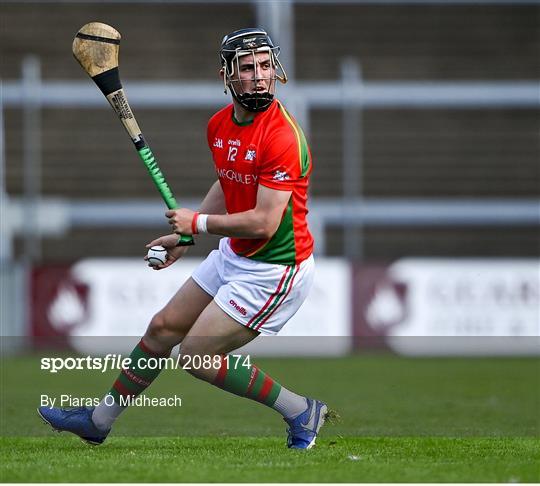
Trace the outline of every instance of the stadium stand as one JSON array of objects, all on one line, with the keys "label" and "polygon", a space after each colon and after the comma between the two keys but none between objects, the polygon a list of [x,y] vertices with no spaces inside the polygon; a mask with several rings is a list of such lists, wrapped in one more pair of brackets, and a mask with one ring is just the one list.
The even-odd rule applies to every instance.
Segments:
[{"label": "stadium stand", "polygon": [[[295,9],[296,75],[301,80],[338,79],[340,58],[351,56],[360,62],[365,80],[535,80],[540,76],[540,40],[537,29],[539,6],[456,5],[406,6],[343,5],[330,7],[301,5]],[[365,110],[362,116],[364,195],[370,197],[539,197],[538,134],[539,118],[537,109]],[[239,26],[255,23],[254,9],[247,4],[177,5],[140,5],[128,10],[120,4],[3,4],[0,35],[2,79],[19,79],[23,55],[36,53],[42,60],[43,79],[83,79],[79,67],[69,58],[72,36],[81,25],[95,18],[117,26],[125,38],[121,52],[122,76],[127,86],[130,80],[212,80],[218,71],[217,47],[223,34]],[[134,154],[113,114],[101,109],[74,110],[46,108],[42,113],[43,141],[42,194],[70,198],[149,198],[157,197],[142,168],[133,163]],[[499,256],[538,255],[540,243],[537,229],[451,228],[443,230],[379,228],[366,230],[365,257],[388,259],[404,254]],[[213,175],[205,138],[206,121],[213,110],[137,109],[137,116],[177,194],[186,197],[202,197]],[[313,197],[338,197],[342,196],[341,113],[336,110],[313,110],[311,118],[310,140],[315,162],[312,190]],[[59,250],[53,239],[44,240],[43,260],[71,260],[99,253],[104,240],[111,255],[140,255],[142,242],[156,234],[154,229],[136,228],[116,233],[105,230],[72,231],[69,236],[72,244]],[[8,193],[15,196],[22,192],[21,110],[7,109],[5,117]],[[341,253],[343,234],[337,230],[327,243],[330,254]],[[213,241],[201,245],[193,254],[202,254]],[[35,42],[46,37],[48,42]]]}]

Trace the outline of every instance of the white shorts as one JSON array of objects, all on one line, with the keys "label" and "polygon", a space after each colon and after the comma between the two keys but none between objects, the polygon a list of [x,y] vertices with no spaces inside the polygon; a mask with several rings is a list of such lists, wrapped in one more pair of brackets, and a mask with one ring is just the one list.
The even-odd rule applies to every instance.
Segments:
[{"label": "white shorts", "polygon": [[298,265],[283,265],[260,262],[236,255],[229,246],[229,238],[221,238],[218,250],[213,250],[193,273],[192,278],[200,287],[213,297],[217,305],[227,314],[241,324],[266,335],[276,335],[289,319],[296,313],[307,296],[312,285],[314,276],[314,262],[313,255]]}]

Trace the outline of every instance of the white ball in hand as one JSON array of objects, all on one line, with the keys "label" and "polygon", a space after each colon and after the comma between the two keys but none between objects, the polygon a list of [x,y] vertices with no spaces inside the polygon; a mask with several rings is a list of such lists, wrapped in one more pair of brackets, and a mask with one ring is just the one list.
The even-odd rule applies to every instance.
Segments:
[{"label": "white ball in hand", "polygon": [[147,255],[148,259],[148,263],[152,266],[157,266],[161,265],[165,263],[167,259],[167,250],[162,246],[152,246],[148,251]]}]

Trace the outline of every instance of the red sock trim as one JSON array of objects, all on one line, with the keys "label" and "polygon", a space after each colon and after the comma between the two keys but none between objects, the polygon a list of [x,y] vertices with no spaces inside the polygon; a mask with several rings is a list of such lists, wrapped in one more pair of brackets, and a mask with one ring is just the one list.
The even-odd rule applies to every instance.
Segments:
[{"label": "red sock trim", "polygon": [[273,386],[274,382],[272,378],[271,378],[267,375],[265,375],[262,387],[257,398],[256,399],[257,401],[264,402],[268,396]]},{"label": "red sock trim", "polygon": [[138,345],[142,351],[155,357],[168,357],[168,354],[160,354],[152,350],[144,343],[142,339],[141,339]]},{"label": "red sock trim", "polygon": [[117,379],[113,385],[113,388],[121,395],[127,397],[131,396],[135,398],[136,394],[127,388],[118,380]]},{"label": "red sock trim", "polygon": [[228,359],[224,356],[226,355],[221,355],[221,365],[215,378],[213,384],[218,387],[223,388],[228,369]]},{"label": "red sock trim", "polygon": [[144,379],[137,375],[132,371],[128,369],[122,369],[122,374],[127,377],[130,381],[138,386],[142,386],[146,387],[150,386],[151,382],[144,380]]}]

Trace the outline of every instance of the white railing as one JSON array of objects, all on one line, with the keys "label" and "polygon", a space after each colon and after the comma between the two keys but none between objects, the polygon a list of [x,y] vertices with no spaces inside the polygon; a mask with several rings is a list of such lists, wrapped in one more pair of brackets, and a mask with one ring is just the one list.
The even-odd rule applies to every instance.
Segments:
[{"label": "white railing", "polygon": [[[374,198],[356,199],[316,198],[310,204],[309,224],[317,243],[317,254],[326,254],[326,230],[328,226],[366,227],[377,226],[392,226],[396,227],[417,226],[431,227],[452,226],[502,226],[507,227],[540,226],[540,201],[536,199],[508,200],[504,199],[382,199]],[[33,219],[33,232],[42,236],[61,235],[71,228],[126,228],[142,226],[166,229],[167,225],[164,217],[165,207],[159,199],[93,200],[77,200],[45,198],[38,202]],[[27,230],[24,223],[25,201],[21,198],[11,198],[2,208],[3,227],[13,234],[23,235]],[[182,206],[196,209],[201,201],[194,199],[182,199]]]},{"label": "white railing", "polygon": [[[361,226],[377,224],[403,225],[424,224],[483,224],[539,224],[539,201],[453,200],[374,200],[362,198],[362,168],[361,142],[358,138],[360,118],[358,110],[397,107],[424,109],[449,108],[459,109],[480,108],[539,108],[540,83],[536,81],[494,82],[362,82],[359,66],[350,60],[343,60],[342,79],[328,82],[296,81],[283,87],[280,96],[296,115],[305,129],[309,131],[309,114],[312,109],[342,109],[348,130],[343,133],[344,175],[343,186],[344,200],[314,201],[311,206],[313,227],[319,240],[319,249],[324,253],[326,247],[324,238],[326,226],[344,224]],[[41,199],[39,185],[41,136],[39,121],[41,108],[79,109],[100,107],[110,109],[105,99],[88,80],[74,81],[63,80],[43,81],[40,76],[39,60],[30,57],[23,64],[23,79],[4,81],[1,87],[1,108],[21,108],[23,112],[25,193],[25,204],[10,200],[5,193],[3,125],[0,140],[0,185],[2,196],[2,259],[11,255],[10,243],[12,235],[19,230],[26,216],[47,207],[47,225],[41,230],[65,232],[68,227],[85,221],[89,224],[107,226],[110,214],[115,214],[111,202],[93,203]],[[146,82],[125,80],[124,84],[133,108],[150,107],[164,109],[219,107],[228,101],[219,82],[197,81]],[[138,201],[139,214],[154,214],[155,203]],[[363,246],[356,232],[347,245],[347,254]],[[34,239],[28,242],[27,254],[39,259],[39,246]],[[77,221],[70,214],[73,208],[84,210],[87,217]],[[149,225],[153,225],[151,217],[142,219]]]}]

